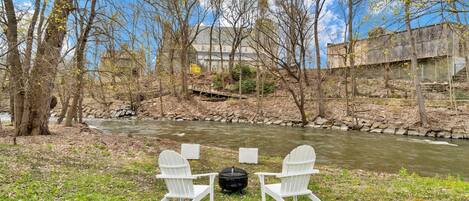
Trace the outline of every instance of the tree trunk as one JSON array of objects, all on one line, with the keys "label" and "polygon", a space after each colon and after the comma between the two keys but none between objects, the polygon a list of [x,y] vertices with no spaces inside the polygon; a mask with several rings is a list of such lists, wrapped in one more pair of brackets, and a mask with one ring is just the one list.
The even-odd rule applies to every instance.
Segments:
[{"label": "tree trunk", "polygon": [[411,51],[411,65],[412,73],[414,77],[415,92],[416,94],[418,107],[418,111],[420,119],[422,126],[427,126],[428,124],[427,115],[425,109],[424,97],[423,97],[421,89],[420,78],[418,75],[418,71],[417,66],[418,68],[417,52],[416,48],[415,39],[412,32],[410,14],[410,7],[411,2],[410,0],[406,0],[405,3],[405,19],[406,27],[408,35],[410,41]]},{"label": "tree trunk", "polygon": [[49,17],[55,19],[49,22],[47,27],[42,45],[38,47],[36,54],[36,58],[27,87],[25,101],[24,110],[20,127],[17,135],[44,135],[49,134],[48,123],[51,95],[57,70],[57,66],[60,60],[60,55],[61,49],[66,32],[66,24],[72,5],[72,0],[56,0]]},{"label": "tree trunk", "polygon": [[225,80],[224,71],[225,73],[224,64],[224,60],[223,47],[221,37],[221,24],[219,19],[218,37],[218,41],[220,56],[220,60],[221,76],[222,90],[224,90],[225,86]]},{"label": "tree trunk", "polygon": [[238,63],[238,64],[240,72],[239,77],[239,98],[241,101],[242,91],[242,83],[243,79],[242,81],[243,77],[242,76],[243,72],[242,68],[243,68],[241,64],[241,54],[242,49],[243,48],[239,47],[239,53],[238,60],[239,58]]},{"label": "tree trunk", "polygon": [[[235,54],[236,49],[232,48],[229,55],[229,60],[228,64],[230,75],[233,75],[234,60]],[[234,80],[234,78],[230,76],[231,79]]]},{"label": "tree trunk", "polygon": [[259,70],[260,72],[259,64],[257,64],[256,67],[256,91],[257,107],[256,114],[259,115],[261,110],[261,106],[260,93],[260,89],[261,91],[260,87],[261,83],[260,82],[260,74]]},{"label": "tree trunk", "polygon": [[31,59],[33,44],[34,29],[36,25],[37,20],[39,15],[40,4],[40,0],[36,0],[35,3],[34,7],[35,7],[33,14],[28,30],[26,40],[26,47],[23,65],[24,67],[25,78],[26,77],[27,77],[30,67],[31,63]]},{"label": "tree trunk", "polygon": [[175,51],[172,46],[170,49],[169,55],[170,53],[170,80],[172,88],[172,94],[173,96],[177,96],[177,93],[175,79],[174,60],[174,53]]},{"label": "tree trunk", "polygon": [[61,113],[60,111],[59,117],[57,121],[58,124],[61,124],[63,120],[64,119],[68,109],[70,100],[70,96],[67,96],[63,102],[62,104]]},{"label": "tree trunk", "polygon": [[209,44],[209,62],[208,71],[211,72],[212,72],[212,56],[213,40],[213,32],[214,26],[216,21],[214,20],[211,25],[210,27],[210,31],[209,35],[210,39]]},{"label": "tree trunk", "polygon": [[10,77],[9,88],[9,96],[10,108],[9,106],[10,112],[10,120],[13,125],[15,121],[15,103],[14,98],[15,96],[13,83]]},{"label": "tree trunk", "polygon": [[390,82],[389,84],[390,80],[390,75],[391,71],[390,67],[390,63],[385,63],[387,64],[383,64],[385,65],[384,80],[384,85],[386,92],[388,98],[392,92],[392,88]]},{"label": "tree trunk", "polygon": [[322,81],[321,72],[321,62],[320,49],[318,31],[318,27],[320,10],[319,5],[320,7],[320,1],[316,1],[316,5],[314,21],[314,33],[315,53],[316,58],[317,76],[317,87],[316,85],[318,96],[317,104],[317,108],[318,116],[324,117],[325,113],[323,103]]},{"label": "tree trunk", "polygon": [[[85,27],[81,26],[82,34],[81,32],[78,41],[77,48],[75,56],[76,62],[76,68],[77,72],[76,77],[75,84],[72,96],[72,102],[66,117],[65,126],[72,127],[72,121],[73,117],[77,116],[77,109],[80,109],[78,106],[81,98],[82,100],[83,88],[83,77],[86,71],[85,66],[85,50],[88,39],[96,13],[95,12],[96,0],[91,0],[90,15],[86,24]],[[77,121],[81,123],[81,119],[79,117]],[[83,21],[79,23],[83,26]],[[81,110],[78,112],[81,113]]]},{"label": "tree trunk", "polygon": [[84,98],[83,94],[83,90],[81,91],[82,93],[79,100],[78,105],[78,123],[83,123],[83,96]]},{"label": "tree trunk", "polygon": [[181,48],[181,53],[180,57],[181,61],[181,77],[182,85],[181,94],[184,99],[188,99],[188,89],[187,84],[188,86],[187,77],[188,62],[187,61],[188,53],[186,49],[187,48]]},{"label": "tree trunk", "polygon": [[357,88],[358,90],[356,79],[354,53],[354,47],[353,26],[353,0],[348,0],[348,26],[349,44],[349,48],[348,46],[349,54],[349,59],[351,71],[350,74],[351,78],[352,92],[352,97],[353,97],[357,96],[358,92]]},{"label": "tree trunk", "polygon": [[22,117],[24,109],[24,105],[25,93],[24,84],[23,69],[21,64],[20,55],[18,48],[18,32],[17,28],[18,22],[16,16],[16,12],[12,0],[5,0],[4,4],[6,12],[7,20],[7,40],[9,52],[7,56],[7,62],[10,68],[10,75],[11,89],[13,96],[14,103],[13,106],[13,116],[15,131],[15,135],[19,135],[19,128],[22,122]]}]

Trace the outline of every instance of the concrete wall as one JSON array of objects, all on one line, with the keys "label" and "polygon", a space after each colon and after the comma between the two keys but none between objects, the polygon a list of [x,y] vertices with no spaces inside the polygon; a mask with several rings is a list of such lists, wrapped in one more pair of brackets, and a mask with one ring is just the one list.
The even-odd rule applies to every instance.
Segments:
[{"label": "concrete wall", "polygon": [[[355,45],[355,63],[357,66],[364,65],[371,65],[385,63],[400,62],[410,60],[410,44],[407,32],[403,31],[357,41]],[[416,38],[417,48],[417,55],[419,59],[448,56],[451,56],[453,45],[450,28],[445,24],[437,24],[413,30]],[[344,64],[344,57],[346,54],[345,44],[341,44],[332,44],[328,45],[327,50],[328,68],[338,68],[348,66],[351,64]]]},{"label": "concrete wall", "polygon": [[[372,79],[384,79],[387,72],[390,79],[410,80],[413,78],[410,67],[410,61],[406,61],[404,62],[396,62],[385,64],[377,64],[360,66],[355,69],[355,73],[357,74],[359,78]],[[431,82],[435,81],[440,82],[444,82],[448,81],[448,75],[449,71],[448,67],[448,63],[452,58],[442,57],[435,58],[419,59],[419,65],[418,76],[420,76],[421,80],[425,82]],[[332,68],[331,71],[332,75],[343,76],[344,70],[347,68]],[[388,69],[386,65],[390,65]]]}]

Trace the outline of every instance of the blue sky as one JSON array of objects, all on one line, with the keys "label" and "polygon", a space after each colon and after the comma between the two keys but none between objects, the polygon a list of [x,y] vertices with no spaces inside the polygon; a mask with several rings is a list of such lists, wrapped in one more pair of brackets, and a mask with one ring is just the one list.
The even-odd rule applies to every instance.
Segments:
[{"label": "blue sky", "polygon": [[[354,27],[356,30],[356,35],[360,38],[364,38],[370,29],[378,26],[383,27],[392,31],[400,30],[404,30],[404,23],[401,18],[402,16],[402,6],[397,3],[388,3],[387,0],[365,0],[357,9],[354,21]],[[322,54],[322,66],[326,66],[326,43],[339,43],[344,41],[344,31],[345,27],[344,16],[346,8],[343,4],[343,0],[326,0],[319,26],[320,30],[319,39],[320,39]],[[109,0],[100,2],[98,7],[110,11],[118,9],[128,16],[121,16],[124,26],[120,35],[121,43],[129,42],[130,34],[126,31],[131,30],[130,24],[124,24],[130,22],[129,17],[133,11],[130,6],[143,1],[131,0],[114,0],[116,7],[109,6]],[[137,26],[136,34],[141,46],[151,46],[144,48],[150,50],[148,61],[150,66],[153,60],[155,52],[153,47],[156,47],[156,42],[153,40],[148,41],[144,39],[145,29],[151,28],[151,24],[143,22]],[[413,21],[413,27],[417,27],[442,22],[442,17],[438,14],[427,14]],[[32,9],[33,0],[16,0],[17,9],[23,10]],[[73,46],[74,41],[73,37],[69,37],[66,47]],[[204,24],[210,24],[213,19],[209,16],[205,19]],[[137,6],[144,6],[144,4],[140,4]],[[306,0],[305,1],[310,2],[313,0]],[[311,66],[314,62],[311,60]],[[49,6],[53,3],[50,1]]]}]

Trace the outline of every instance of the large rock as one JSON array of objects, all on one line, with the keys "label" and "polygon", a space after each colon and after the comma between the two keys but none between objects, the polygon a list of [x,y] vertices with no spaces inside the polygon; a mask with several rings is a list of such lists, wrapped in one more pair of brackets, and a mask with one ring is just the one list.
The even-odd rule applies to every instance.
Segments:
[{"label": "large rock", "polygon": [[327,119],[319,117],[317,117],[315,121],[316,124],[322,125],[327,123],[329,121]]},{"label": "large rock", "polygon": [[277,120],[273,122],[273,124],[278,125],[279,125],[283,123],[283,120]]},{"label": "large rock", "polygon": [[418,131],[413,129],[409,129],[407,133],[407,135],[412,136],[419,136],[419,132]]},{"label": "large rock", "polygon": [[373,133],[382,133],[383,129],[377,128],[373,129],[371,129],[370,132]]},{"label": "large rock", "polygon": [[437,132],[433,131],[431,131],[427,133],[427,136],[430,137],[436,137],[437,136]]},{"label": "large rock", "polygon": [[451,132],[446,131],[442,131],[438,133],[437,132],[437,137],[442,138],[450,139],[452,134],[451,133]]},{"label": "large rock", "polygon": [[380,122],[374,122],[371,127],[371,129],[375,129],[380,127],[381,125],[382,127],[382,123]]},{"label": "large rock", "polygon": [[452,138],[455,139],[464,139],[465,135],[465,130],[460,128],[456,128],[452,130]]},{"label": "large rock", "polygon": [[346,125],[344,124],[340,126],[340,130],[343,131],[348,131],[349,127]]},{"label": "large rock", "polygon": [[395,134],[400,135],[407,135],[407,131],[408,133],[407,129],[401,128],[399,128],[395,133]]},{"label": "large rock", "polygon": [[383,130],[383,133],[388,134],[395,134],[396,130],[395,128],[387,128]]},{"label": "large rock", "polygon": [[426,136],[431,130],[427,128],[421,128],[423,127],[419,128],[418,129],[417,131],[419,132],[419,136]]},{"label": "large rock", "polygon": [[371,129],[367,126],[365,126],[361,128],[360,131],[365,132],[369,132],[370,130]]}]

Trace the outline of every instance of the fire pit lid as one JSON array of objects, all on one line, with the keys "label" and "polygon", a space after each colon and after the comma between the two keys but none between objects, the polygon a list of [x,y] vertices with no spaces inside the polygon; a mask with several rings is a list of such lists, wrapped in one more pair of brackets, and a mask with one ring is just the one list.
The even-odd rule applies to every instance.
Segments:
[{"label": "fire pit lid", "polygon": [[237,168],[233,166],[234,167],[228,167],[223,169],[219,174],[219,184],[222,189],[229,192],[238,192],[242,190],[246,187],[247,187],[248,181],[248,173],[244,170],[240,168]]}]

